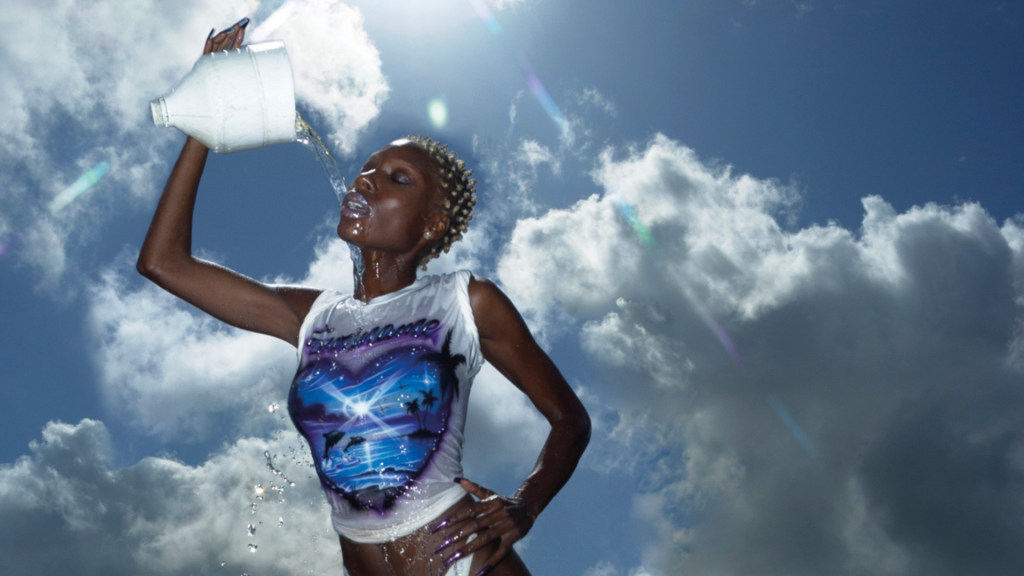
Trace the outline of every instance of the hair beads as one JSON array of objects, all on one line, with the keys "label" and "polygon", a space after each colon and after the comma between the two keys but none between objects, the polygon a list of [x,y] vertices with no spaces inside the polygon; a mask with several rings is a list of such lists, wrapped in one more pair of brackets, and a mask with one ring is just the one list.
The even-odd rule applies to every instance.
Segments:
[{"label": "hair beads", "polygon": [[452,244],[460,240],[473,216],[473,207],[476,203],[475,192],[476,180],[468,178],[472,175],[472,170],[468,170],[464,161],[456,159],[456,153],[448,151],[448,147],[426,137],[409,135],[408,139],[426,151],[437,168],[437,175],[441,193],[436,197],[435,206],[439,210],[444,210],[449,215],[450,223],[444,234],[429,250],[424,256],[421,262],[425,271],[427,262],[450,250]]}]

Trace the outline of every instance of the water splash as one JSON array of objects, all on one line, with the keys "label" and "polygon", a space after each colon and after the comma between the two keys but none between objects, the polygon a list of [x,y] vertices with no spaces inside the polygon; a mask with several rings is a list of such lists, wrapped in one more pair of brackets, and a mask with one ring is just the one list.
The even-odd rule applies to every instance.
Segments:
[{"label": "water splash", "polygon": [[355,284],[353,293],[356,295],[365,294],[363,282],[363,278],[365,273],[365,263],[361,248],[354,244],[349,243],[350,256],[354,265],[354,276]]},{"label": "water splash", "polygon": [[324,142],[297,110],[296,113],[296,140],[312,153],[314,157],[324,172],[335,192],[340,206],[346,191],[346,184],[339,167],[336,159]]}]

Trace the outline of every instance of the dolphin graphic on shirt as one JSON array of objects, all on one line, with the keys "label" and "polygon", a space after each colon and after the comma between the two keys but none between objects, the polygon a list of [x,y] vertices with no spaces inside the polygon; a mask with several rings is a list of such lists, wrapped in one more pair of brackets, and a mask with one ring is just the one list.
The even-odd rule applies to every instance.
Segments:
[{"label": "dolphin graphic on shirt", "polygon": [[323,460],[326,461],[328,458],[330,450],[342,440],[345,435],[345,432],[338,430],[332,431],[322,435],[325,439],[325,443]]},{"label": "dolphin graphic on shirt", "polygon": [[349,441],[342,452],[346,452],[352,447],[363,443],[367,440],[363,437],[359,436],[353,436]]}]

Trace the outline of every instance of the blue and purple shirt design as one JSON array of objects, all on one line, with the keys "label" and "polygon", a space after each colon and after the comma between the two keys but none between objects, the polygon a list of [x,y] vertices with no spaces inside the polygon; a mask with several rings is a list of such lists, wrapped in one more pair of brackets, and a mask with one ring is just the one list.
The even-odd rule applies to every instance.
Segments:
[{"label": "blue and purple shirt design", "polygon": [[288,408],[293,422],[309,444],[318,474],[323,485],[342,496],[357,509],[385,511],[412,486],[430,463],[447,429],[453,401],[459,393],[459,382],[454,369],[467,361],[462,354],[451,355],[451,334],[438,319],[421,318],[401,325],[390,324],[345,335],[335,335],[333,327],[314,327],[302,350],[302,362],[290,390]]}]

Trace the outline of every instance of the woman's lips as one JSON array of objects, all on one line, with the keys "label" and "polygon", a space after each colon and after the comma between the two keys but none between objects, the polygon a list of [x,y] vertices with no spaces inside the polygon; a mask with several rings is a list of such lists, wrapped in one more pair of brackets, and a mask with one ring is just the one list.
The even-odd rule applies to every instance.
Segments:
[{"label": "woman's lips", "polygon": [[363,218],[369,215],[370,211],[368,203],[364,197],[360,194],[355,192],[350,192],[343,197],[341,215],[351,218]]}]

